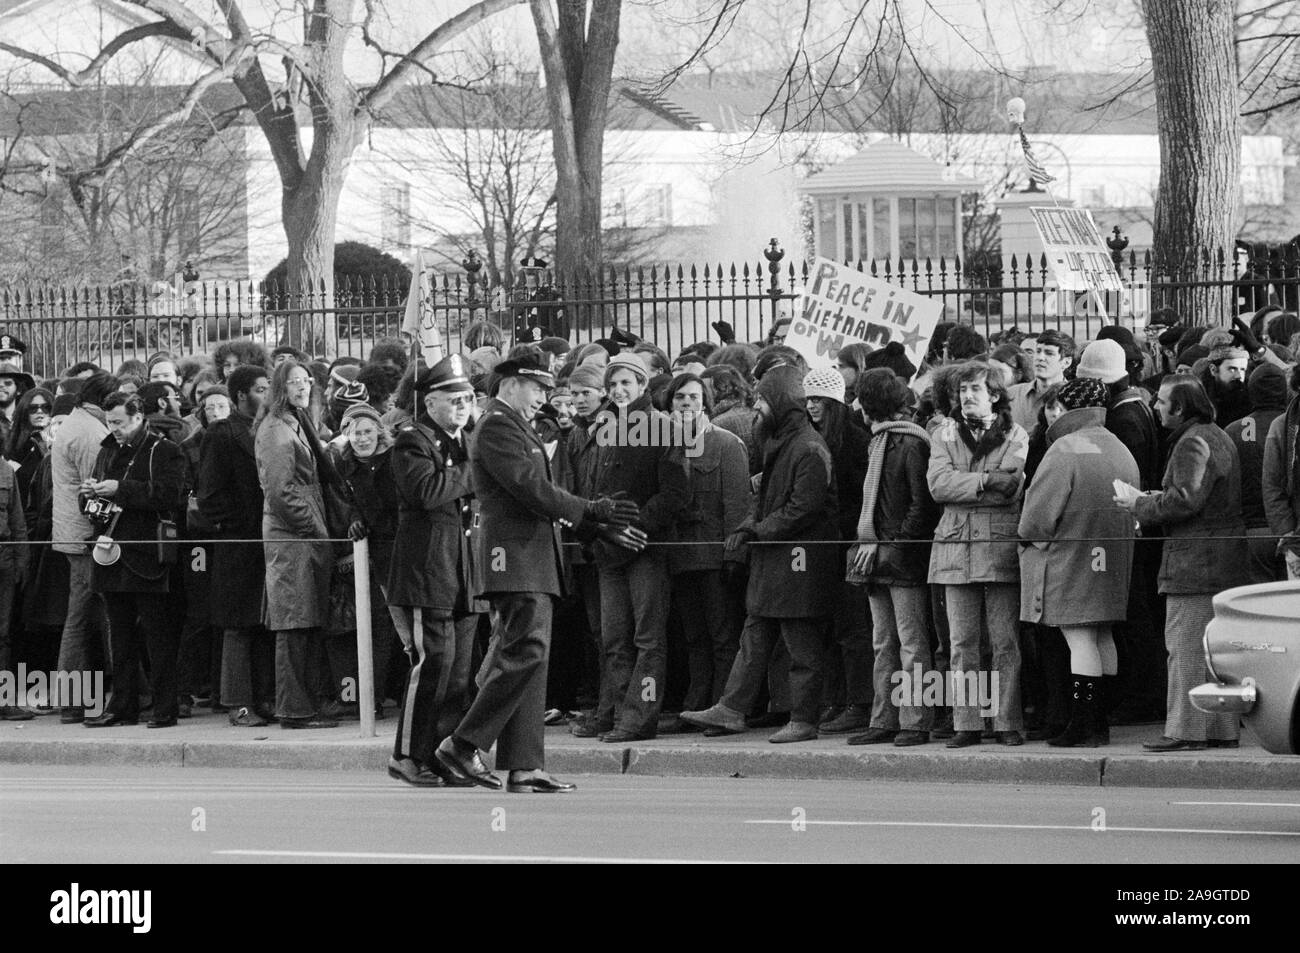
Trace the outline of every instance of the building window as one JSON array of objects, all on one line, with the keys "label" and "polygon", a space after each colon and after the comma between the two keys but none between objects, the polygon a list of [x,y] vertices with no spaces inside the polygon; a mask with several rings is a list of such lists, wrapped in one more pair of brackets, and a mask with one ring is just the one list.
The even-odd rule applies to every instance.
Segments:
[{"label": "building window", "polygon": [[672,224],[672,206],[671,185],[667,183],[652,185],[647,188],[644,205],[646,212],[646,224],[654,226],[668,226]]},{"label": "building window", "polygon": [[406,183],[397,183],[384,186],[381,190],[381,243],[384,248],[406,249],[411,245],[410,224],[410,186]]},{"label": "building window", "polygon": [[899,255],[904,259],[951,258],[957,255],[956,226],[956,198],[906,198],[898,200],[899,214]]},{"label": "building window", "polygon": [[871,246],[869,252],[869,257],[874,260],[891,258],[892,252],[892,245],[890,201],[886,198],[873,198],[872,203],[872,219],[873,225]]},{"label": "building window", "polygon": [[42,256],[47,257],[53,255],[58,247],[62,229],[62,212],[61,193],[52,189],[39,201],[39,244]]}]

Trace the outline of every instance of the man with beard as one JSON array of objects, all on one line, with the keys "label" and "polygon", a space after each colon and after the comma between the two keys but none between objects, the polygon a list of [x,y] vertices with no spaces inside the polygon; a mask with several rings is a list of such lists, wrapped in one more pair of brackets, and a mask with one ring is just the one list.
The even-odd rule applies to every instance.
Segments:
[{"label": "man with beard", "polygon": [[10,361],[0,361],[0,447],[6,446],[14,423],[13,417],[19,396],[34,386],[34,380],[30,375],[22,371],[18,364]]},{"label": "man with beard", "polygon": [[1221,428],[1248,415],[1251,410],[1250,399],[1245,383],[1249,365],[1249,356],[1246,350],[1233,343],[1223,343],[1212,346],[1209,353],[1209,365],[1202,373],[1200,379],[1215,409],[1215,423]]},{"label": "man with beard", "polygon": [[270,389],[266,368],[260,365],[238,365],[226,377],[232,408],[229,418],[212,423],[203,434],[200,450],[197,506],[202,517],[215,527],[214,536],[227,541],[213,545],[211,564],[210,623],[222,633],[220,702],[230,710],[229,723],[236,727],[263,727],[274,720],[274,640],[263,627],[261,610],[265,571],[263,547],[259,541],[262,531],[263,494],[258,478],[254,449],[253,423]]},{"label": "man with beard", "polygon": [[759,383],[755,406],[761,417],[759,427],[763,442],[763,466],[754,512],[726,541],[726,559],[733,562],[748,559],[750,568],[746,597],[747,619],[722,699],[707,710],[681,713],[683,721],[731,732],[745,731],[745,714],[752,709],[767,671],[767,662],[780,639],[791,658],[789,681],[793,700],[790,722],[768,740],[776,744],[817,739],[822,689],[822,668],[828,622],[840,592],[837,582],[844,574],[842,548],[837,545],[789,545],[792,540],[825,541],[839,538],[836,486],[830,452],[807,418],[802,369],[782,364],[767,371]]}]

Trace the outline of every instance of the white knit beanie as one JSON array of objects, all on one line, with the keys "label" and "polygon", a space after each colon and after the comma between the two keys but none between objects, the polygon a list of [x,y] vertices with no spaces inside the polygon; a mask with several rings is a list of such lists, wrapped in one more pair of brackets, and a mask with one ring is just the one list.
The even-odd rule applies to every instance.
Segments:
[{"label": "white knit beanie", "polygon": [[845,399],[846,383],[840,371],[835,368],[812,369],[803,377],[803,388],[805,398],[819,397],[832,399],[842,404],[846,403]]}]

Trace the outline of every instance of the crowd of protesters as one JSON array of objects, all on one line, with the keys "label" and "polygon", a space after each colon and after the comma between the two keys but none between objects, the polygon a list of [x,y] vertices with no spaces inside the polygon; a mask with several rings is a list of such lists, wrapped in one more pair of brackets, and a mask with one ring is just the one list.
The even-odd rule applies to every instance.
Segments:
[{"label": "crowd of protesters", "polygon": [[[397,777],[417,784],[439,770],[432,752],[471,704],[492,631],[470,575],[495,553],[472,554],[478,527],[469,455],[475,423],[511,368],[538,367],[555,386],[532,424],[556,485],[576,496],[632,514],[630,529],[590,534],[562,526],[564,582],[552,616],[546,718],[580,736],[617,744],[695,731],[714,736],[775,727],[775,744],[843,734],[850,744],[1106,745],[1111,724],[1164,723],[1153,752],[1237,746],[1237,721],[1194,710],[1186,692],[1207,677],[1199,645],[1215,592],[1240,584],[1300,577],[1300,484],[1297,461],[1300,319],[1273,307],[1219,327],[1186,326],[1173,312],[1156,312],[1143,337],[1111,325],[1085,346],[1059,331],[1003,331],[989,341],[970,325],[940,323],[920,368],[897,345],[844,347],[833,366],[812,368],[784,340],[787,318],[758,343],[737,342],[730,326],[672,356],[624,331],[575,347],[557,336],[512,345],[488,322],[467,328],[461,353],[431,369],[412,364],[407,340],[379,339],[366,357],[323,362],[291,348],[227,341],[206,357],[159,354],[107,370],[85,362],[41,383],[22,370],[22,342],[0,353],[0,542],[41,544],[0,547],[0,669],[111,672],[112,700],[97,716],[44,698],[0,710],[6,720],[58,713],[65,724],[173,726],[206,706],[239,727],[329,728],[369,707],[399,710]],[[351,540],[369,539],[374,697],[359,698]],[[417,693],[436,694],[437,724],[412,726]],[[430,654],[438,654],[436,685],[419,684]]]}]

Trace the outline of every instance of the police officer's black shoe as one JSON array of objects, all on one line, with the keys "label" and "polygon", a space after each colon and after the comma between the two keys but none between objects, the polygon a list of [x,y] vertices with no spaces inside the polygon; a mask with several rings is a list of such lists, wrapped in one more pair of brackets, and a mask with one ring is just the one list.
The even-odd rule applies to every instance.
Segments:
[{"label": "police officer's black shoe", "polygon": [[398,758],[390,756],[387,769],[389,776],[397,780],[403,781],[414,786],[427,787],[441,787],[445,786],[442,778],[414,760],[409,758]]}]

